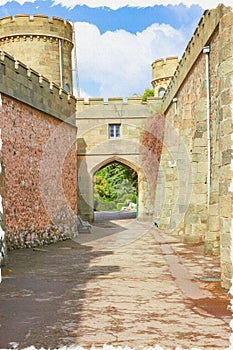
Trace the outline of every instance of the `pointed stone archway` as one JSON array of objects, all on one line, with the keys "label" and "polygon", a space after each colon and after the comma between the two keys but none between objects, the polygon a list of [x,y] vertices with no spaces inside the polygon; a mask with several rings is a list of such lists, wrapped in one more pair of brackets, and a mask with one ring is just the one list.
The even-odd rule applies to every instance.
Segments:
[{"label": "pointed stone archway", "polygon": [[94,176],[97,171],[107,165],[113,162],[117,162],[121,164],[125,165],[132,169],[137,173],[138,177],[138,219],[148,221],[151,217],[149,212],[147,203],[148,199],[148,185],[146,177],[143,171],[139,165],[134,160],[124,157],[117,155],[113,155],[111,156],[107,155],[99,161],[98,157],[88,157],[79,162],[78,175],[79,180],[78,193],[80,213],[83,218],[93,223],[94,217],[94,201],[93,197],[94,189]]},{"label": "pointed stone archway", "polygon": [[78,208],[83,219],[92,222],[94,217],[93,194],[94,174],[102,167],[115,161],[127,166],[136,171],[138,175],[138,220],[152,221],[153,217],[153,209],[154,203],[150,203],[151,199],[149,193],[149,181],[142,163],[142,154],[141,136],[149,117],[154,115],[156,104],[128,103],[114,100],[107,103],[100,103],[96,105],[91,104],[87,106],[82,106],[76,116],[76,121],[78,129],[77,136],[77,153],[78,175]]}]

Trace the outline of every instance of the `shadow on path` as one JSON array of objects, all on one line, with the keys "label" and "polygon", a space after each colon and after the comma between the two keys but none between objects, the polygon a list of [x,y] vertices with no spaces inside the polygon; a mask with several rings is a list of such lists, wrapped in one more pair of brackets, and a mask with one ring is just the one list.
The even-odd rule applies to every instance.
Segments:
[{"label": "shadow on path", "polygon": [[0,348],[10,348],[10,343],[14,342],[17,343],[19,348],[24,348],[33,344],[37,348],[54,348],[63,345],[69,345],[73,343],[72,333],[72,329],[77,329],[79,324],[83,301],[86,297],[85,287],[88,281],[98,276],[105,275],[119,270],[118,266],[95,266],[89,267],[90,261],[103,255],[113,254],[111,251],[92,251],[90,247],[81,245],[69,239],[68,241],[60,242],[38,249],[28,249],[16,250],[9,253],[9,259],[7,267],[3,271],[3,281],[0,287]]},{"label": "shadow on path", "polygon": [[132,210],[130,211],[112,211],[98,212],[94,212],[94,224],[107,221],[112,220],[132,219],[136,218],[136,211]]}]

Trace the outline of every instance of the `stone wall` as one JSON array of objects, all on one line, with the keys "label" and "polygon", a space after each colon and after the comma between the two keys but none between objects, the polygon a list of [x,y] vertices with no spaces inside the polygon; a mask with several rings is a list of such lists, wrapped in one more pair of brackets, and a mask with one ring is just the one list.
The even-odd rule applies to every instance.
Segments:
[{"label": "stone wall", "polygon": [[[161,99],[153,98],[144,103],[140,98],[128,98],[125,102],[120,98],[110,98],[104,103],[103,99],[89,99],[88,103],[81,99],[77,99],[77,115],[78,135],[77,139],[78,159],[78,181],[79,193],[78,200],[82,217],[91,221],[93,220],[93,178],[96,172],[102,167],[114,161],[127,165],[136,171],[138,175],[138,183],[139,203],[138,218],[144,220],[152,220],[153,210],[153,204],[151,201],[149,187],[150,173],[148,173],[141,158],[142,152],[141,136],[148,128],[148,118],[154,116],[155,110],[161,108]],[[120,138],[109,138],[109,124],[120,124]],[[149,152],[148,145],[144,143],[144,152]]]},{"label": "stone wall", "polygon": [[152,85],[154,89],[154,96],[157,97],[162,97],[160,96],[160,92],[161,88],[166,90],[172,77],[173,77],[175,71],[178,64],[178,57],[167,57],[166,60],[162,59],[155,60],[152,64]]},{"label": "stone wall", "polygon": [[29,67],[37,71],[42,75],[47,77],[48,80],[53,82],[60,87],[64,87],[68,84],[72,94],[72,72],[71,53],[73,46],[72,38],[73,30],[72,25],[68,22],[62,19],[54,17],[49,20],[48,16],[40,15],[28,16],[30,15],[17,15],[14,17],[9,16],[0,20],[0,50],[6,51],[16,59],[22,62]]},{"label": "stone wall", "polygon": [[[75,142],[76,138],[76,127],[57,119],[11,97],[1,94],[2,106],[0,113],[3,144],[2,151],[5,190],[3,198],[6,238],[8,248],[29,247],[51,242],[69,237],[71,233],[66,225],[67,221],[62,218],[66,213],[66,206],[76,213],[77,207],[76,148]],[[64,190],[64,199],[62,196]]]},{"label": "stone wall", "polygon": [[[230,253],[231,240],[230,233],[232,214],[232,195],[229,191],[232,174],[230,166],[231,160],[232,106],[233,56],[232,33],[233,29],[232,10],[221,5],[216,10],[206,11],[185,51],[168,88],[163,100],[163,109],[166,116],[164,142],[159,173],[155,205],[155,216],[161,228],[170,233],[183,235],[185,242],[195,243],[205,241],[205,254],[220,254],[222,269],[222,286],[229,288],[232,275],[232,269]],[[208,53],[210,82],[210,154],[208,150],[207,114],[208,110],[206,72],[206,55],[202,49],[208,45],[211,51]],[[210,192],[208,195],[208,152],[210,157]]]},{"label": "stone wall", "polygon": [[66,122],[75,124],[76,99],[65,91],[32,69],[27,67],[25,64],[19,62],[8,54],[0,50],[0,92],[10,96],[54,117]]},{"label": "stone wall", "polygon": [[[5,231],[4,216],[3,205],[4,185],[4,180],[2,164],[2,141],[1,128],[0,130],[0,266],[4,265],[6,258],[7,251],[6,244]],[[0,271],[0,284],[1,282],[1,269]],[[1,104],[2,102],[0,98],[0,100],[0,107],[1,109]]]},{"label": "stone wall", "polygon": [[18,62],[8,54],[0,52],[0,83],[1,103],[0,114],[3,145],[2,150],[3,174],[1,185],[3,201],[5,228],[7,244],[8,248],[27,247],[50,242],[70,236],[70,231],[75,230],[77,203],[76,129],[75,122],[76,99],[66,92],[23,64]]},{"label": "stone wall", "polygon": [[[233,101],[233,12],[228,10],[223,16],[220,22],[219,29],[220,34],[219,65],[218,69],[219,75],[219,87],[220,91],[218,103],[219,121],[218,129],[219,137],[219,152],[216,158],[219,157],[219,184],[218,188],[219,194],[219,200],[218,204],[220,221],[219,225],[221,233],[220,238],[221,269],[222,273],[222,283],[225,288],[229,288],[231,285],[231,279],[233,276],[233,272],[231,255],[232,239],[232,215],[233,209],[232,191],[233,193],[232,184],[233,173],[232,162],[232,139]],[[215,206],[213,202],[213,208],[212,215],[215,216]]]}]

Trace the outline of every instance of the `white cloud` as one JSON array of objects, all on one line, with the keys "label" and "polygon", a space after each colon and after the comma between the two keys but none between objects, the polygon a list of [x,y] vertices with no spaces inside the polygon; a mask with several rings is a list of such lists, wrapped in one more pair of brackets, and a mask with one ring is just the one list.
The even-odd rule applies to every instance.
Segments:
[{"label": "white cloud", "polygon": [[[108,7],[114,10],[127,6],[132,7],[136,7],[140,8],[153,6],[158,5],[165,5],[163,6],[172,5],[178,5],[181,3],[189,7],[194,4],[199,5],[204,9],[208,9],[216,7],[219,3],[223,3],[228,6],[232,6],[232,0],[224,0],[220,1],[218,0],[211,0],[207,1],[203,0],[83,0],[53,0],[54,6],[59,4],[63,6],[71,9],[78,5],[85,5],[91,8],[104,7],[102,6]],[[35,0],[14,0],[21,5],[27,2],[35,2]],[[9,2],[12,2],[13,0],[0,0],[0,6],[2,6]]]},{"label": "white cloud", "polygon": [[207,1],[203,0],[84,0],[86,1],[80,0],[53,0],[54,4],[60,4],[68,8],[72,8],[78,5],[85,5],[92,8],[100,7],[105,6],[115,10],[119,8],[127,6],[132,7],[145,7],[157,5],[165,5],[163,6],[172,5],[178,5],[181,3],[189,7],[194,4],[199,5],[204,9],[213,8],[217,6],[221,2],[228,6],[232,6],[232,0],[221,0],[223,1],[215,0],[211,0]]},{"label": "white cloud", "polygon": [[[0,0],[0,6],[3,6],[10,2],[15,1],[21,5],[22,5],[26,2],[30,2],[33,3],[36,1],[34,0]],[[63,5],[66,6],[68,5]]]},{"label": "white cloud", "polygon": [[177,55],[181,55],[187,43],[187,40],[184,34],[168,25],[162,24],[154,24],[143,31],[135,34],[130,33],[123,30],[118,30],[114,32],[109,31],[101,34],[96,26],[88,23],[79,22],[75,24],[77,43],[78,60],[79,74],[81,83],[81,87],[87,91],[86,85],[90,86],[90,82],[99,87],[98,96],[103,97],[111,96],[122,97],[130,96],[134,93],[142,93],[146,87],[151,87],[151,65],[153,61],[159,58]]}]

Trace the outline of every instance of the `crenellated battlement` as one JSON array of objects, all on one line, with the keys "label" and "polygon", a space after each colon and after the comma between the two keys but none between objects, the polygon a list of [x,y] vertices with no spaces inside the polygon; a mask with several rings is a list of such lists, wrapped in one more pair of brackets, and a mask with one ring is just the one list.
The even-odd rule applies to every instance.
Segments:
[{"label": "crenellated battlement", "polygon": [[172,57],[167,57],[165,61],[163,58],[157,60],[152,63],[152,82],[151,82],[154,89],[154,96],[162,97],[166,89],[169,84],[171,79],[178,64],[178,58],[179,57],[176,56]]},{"label": "crenellated battlement", "polygon": [[10,16],[0,19],[0,39],[8,38],[21,37],[21,36],[26,37],[41,37],[60,38],[64,40],[69,41],[72,45],[72,35],[73,29],[71,23],[67,21],[57,17],[52,17],[51,19],[45,15],[36,15],[32,16],[28,15],[17,15],[14,17]]},{"label": "crenellated battlement", "polygon": [[227,11],[227,9],[224,5],[220,4],[216,9],[210,10],[206,10],[203,15],[194,33],[185,50],[181,59],[167,88],[166,93],[164,97],[163,104],[163,108],[165,112],[171,103],[174,97],[177,93],[182,83],[189,73],[190,70],[194,63],[202,52],[204,46],[208,45],[209,40],[218,26],[224,11]]},{"label": "crenellated battlement", "polygon": [[111,105],[122,104],[126,105],[130,104],[147,105],[162,100],[159,98],[154,97],[150,97],[146,100],[148,101],[143,101],[141,97],[128,97],[124,101],[123,97],[108,97],[108,100],[106,101],[102,98],[88,98],[90,99],[86,100],[83,98],[77,98],[77,107],[80,108],[87,106],[107,105]]},{"label": "crenellated battlement", "polygon": [[172,77],[176,68],[178,64],[178,57],[176,56],[172,57],[168,57],[164,60],[163,58],[157,60],[152,63],[152,81],[163,78],[168,78]]},{"label": "crenellated battlement", "polygon": [[66,87],[66,90],[72,93],[73,89],[72,78],[72,69],[71,54],[73,47],[73,27],[71,23],[57,17],[50,18],[45,15],[36,15],[32,16],[26,15],[17,15],[14,17],[11,16],[0,19],[0,50],[7,52],[16,59],[31,67],[41,74],[62,87]]},{"label": "crenellated battlement", "polygon": [[[10,96],[28,104],[35,108],[51,115],[63,121],[75,114],[76,102],[75,97],[71,95],[54,83],[50,81],[45,77],[23,63],[15,59],[7,53],[3,51],[0,51],[0,92]],[[69,121],[71,124],[73,121]]]}]

